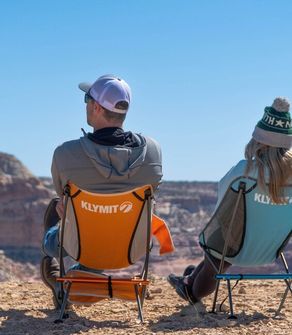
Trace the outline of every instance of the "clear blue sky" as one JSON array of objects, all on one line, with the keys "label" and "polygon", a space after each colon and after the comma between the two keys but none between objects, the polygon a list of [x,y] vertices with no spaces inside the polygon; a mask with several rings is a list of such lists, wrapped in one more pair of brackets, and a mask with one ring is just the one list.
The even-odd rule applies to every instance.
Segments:
[{"label": "clear blue sky", "polygon": [[125,129],[143,133],[157,139],[162,145],[165,180],[217,180],[243,156],[244,146],[249,140],[256,122],[262,117],[264,107],[271,104],[275,96],[285,96],[292,99],[292,1],[286,0],[203,0],[66,0],[24,0],[0,0],[0,109],[1,113],[0,132],[0,150],[15,155],[37,176],[49,176],[52,155],[55,147],[67,140],[81,137],[81,126],[90,131],[86,123],[83,95],[77,86],[80,81],[93,81],[102,74],[113,73],[124,78],[132,87],[133,101],[125,123]]}]

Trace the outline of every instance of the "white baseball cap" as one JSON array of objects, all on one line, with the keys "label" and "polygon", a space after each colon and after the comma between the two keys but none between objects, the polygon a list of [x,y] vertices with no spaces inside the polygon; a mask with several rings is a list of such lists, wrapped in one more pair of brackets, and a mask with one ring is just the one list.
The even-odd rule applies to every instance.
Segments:
[{"label": "white baseball cap", "polygon": [[131,90],[128,84],[124,80],[119,78],[112,75],[105,75],[100,77],[92,84],[84,82],[79,84],[79,88],[87,94],[94,100],[103,107],[108,110],[114,112],[121,114],[126,114],[129,108],[131,97]]}]

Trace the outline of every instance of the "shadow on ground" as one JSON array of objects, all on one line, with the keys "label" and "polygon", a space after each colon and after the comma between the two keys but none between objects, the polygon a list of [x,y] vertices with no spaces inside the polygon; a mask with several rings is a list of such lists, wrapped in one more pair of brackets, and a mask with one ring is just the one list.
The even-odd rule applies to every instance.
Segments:
[{"label": "shadow on ground", "polygon": [[70,317],[63,322],[57,324],[53,322],[58,318],[58,313],[49,309],[43,309],[38,311],[38,317],[32,316],[31,314],[32,310],[22,310],[12,309],[8,311],[0,311],[0,317],[2,320],[0,330],[0,335],[18,335],[55,334],[69,335],[78,333],[82,331],[85,332],[91,329],[109,328],[122,330],[130,327],[128,322],[117,320],[93,321],[78,315],[73,311],[69,311]]},{"label": "shadow on ground", "polygon": [[250,324],[257,321],[267,319],[269,318],[261,313],[256,312],[250,315],[247,315],[243,312],[237,315],[237,319],[234,320],[228,319],[228,313],[224,312],[216,313],[208,313],[202,304],[197,304],[193,306],[189,305],[182,308],[181,309],[181,305],[177,306],[179,310],[171,315],[169,316],[163,316],[156,322],[150,322],[149,327],[152,332],[162,331],[166,333],[168,332],[171,333],[175,331],[185,331],[190,330],[196,328],[204,328],[237,327]]}]

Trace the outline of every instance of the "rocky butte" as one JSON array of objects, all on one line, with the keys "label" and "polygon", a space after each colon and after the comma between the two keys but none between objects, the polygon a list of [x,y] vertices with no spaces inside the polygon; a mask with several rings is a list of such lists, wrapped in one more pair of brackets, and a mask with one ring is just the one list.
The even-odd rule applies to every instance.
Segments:
[{"label": "rocky butte", "polygon": [[[0,249],[5,250],[1,260],[6,261],[10,258],[17,261],[17,266],[12,267],[16,272],[21,268],[19,264],[27,262],[34,264],[36,269],[41,255],[40,248],[43,231],[42,225],[44,212],[49,201],[55,195],[51,178],[37,178],[18,160],[14,156],[0,152]],[[150,270],[158,275],[166,275],[171,272],[180,272],[189,263],[197,264],[203,255],[198,243],[198,235],[211,216],[217,200],[217,182],[174,182],[164,181],[159,190],[155,209],[157,214],[166,220],[171,231],[176,248],[174,253],[162,257],[158,255],[158,246],[155,240],[151,255]],[[290,265],[292,260],[292,246],[290,242],[287,254]],[[36,270],[34,277],[38,275]],[[277,265],[272,268],[277,269]]]},{"label": "rocky butte", "polygon": [[41,180],[36,177],[18,160],[14,156],[4,153],[0,153],[0,232],[0,249],[19,250],[19,248],[39,248],[42,234],[42,225],[43,215],[47,205],[53,193]]}]

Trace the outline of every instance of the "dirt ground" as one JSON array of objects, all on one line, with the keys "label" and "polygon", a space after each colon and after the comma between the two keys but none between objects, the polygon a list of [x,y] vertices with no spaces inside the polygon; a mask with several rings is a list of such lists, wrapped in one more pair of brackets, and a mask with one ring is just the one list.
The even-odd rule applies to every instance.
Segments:
[{"label": "dirt ground", "polygon": [[[53,308],[50,292],[41,282],[0,282],[0,334],[23,335],[32,335],[36,334],[49,335],[60,334],[64,335],[99,334],[199,334],[217,335],[224,334],[234,335],[239,334],[292,334],[292,298],[291,293],[287,298],[285,307],[279,317],[275,318],[274,313],[280,301],[281,296],[285,289],[284,283],[279,281],[242,281],[234,290],[235,311],[238,316],[238,320],[228,320],[226,312],[215,314],[208,313],[211,307],[211,298],[206,299],[201,303],[194,306],[189,305],[177,295],[164,278],[154,277],[149,290],[150,294],[144,305],[144,312],[145,324],[138,322],[136,303],[114,300],[105,300],[89,307],[75,306],[69,313],[69,318],[60,324],[54,324],[58,314]],[[219,298],[220,303],[226,295],[225,286],[223,283]],[[226,301],[222,309],[229,310]]]}]

